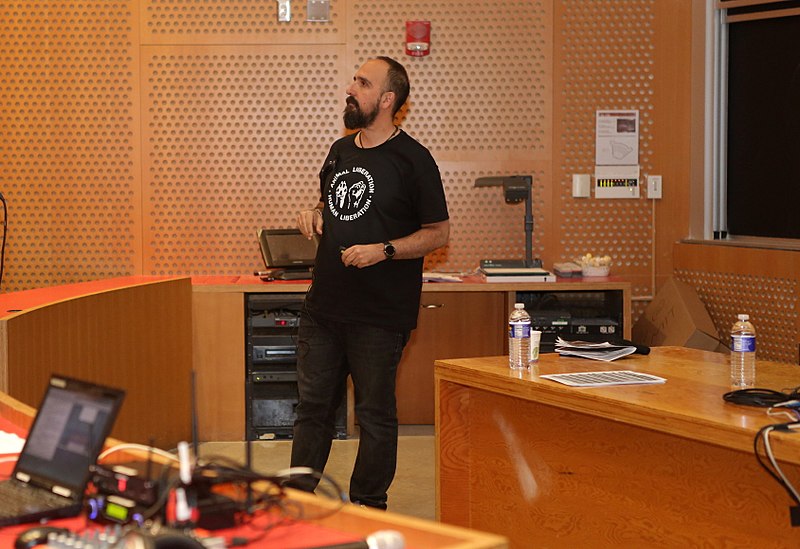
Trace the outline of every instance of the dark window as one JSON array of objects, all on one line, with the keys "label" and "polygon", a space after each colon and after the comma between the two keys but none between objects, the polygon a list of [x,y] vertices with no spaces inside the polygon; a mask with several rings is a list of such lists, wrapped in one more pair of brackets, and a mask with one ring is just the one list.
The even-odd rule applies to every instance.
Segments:
[{"label": "dark window", "polygon": [[728,28],[727,207],[728,233],[734,235],[800,239],[800,15],[731,23]]}]

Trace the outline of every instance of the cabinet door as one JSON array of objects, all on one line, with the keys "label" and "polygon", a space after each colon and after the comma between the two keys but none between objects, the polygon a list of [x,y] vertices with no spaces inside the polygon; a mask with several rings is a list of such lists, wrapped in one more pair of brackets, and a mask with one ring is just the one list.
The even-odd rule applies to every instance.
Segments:
[{"label": "cabinet door", "polygon": [[399,366],[397,383],[398,415],[400,424],[432,424],[434,420],[434,387],[433,364],[436,359],[502,355],[505,332],[505,292],[423,292],[417,330],[413,332]]}]

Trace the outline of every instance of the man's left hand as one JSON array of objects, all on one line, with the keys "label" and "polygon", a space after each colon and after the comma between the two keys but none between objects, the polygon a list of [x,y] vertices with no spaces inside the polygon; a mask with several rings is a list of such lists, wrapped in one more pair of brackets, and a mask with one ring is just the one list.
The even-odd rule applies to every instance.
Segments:
[{"label": "man's left hand", "polygon": [[359,268],[367,267],[378,263],[386,259],[384,252],[384,244],[380,244],[357,245],[352,246],[342,251],[341,256],[342,261],[345,266],[353,266]]}]

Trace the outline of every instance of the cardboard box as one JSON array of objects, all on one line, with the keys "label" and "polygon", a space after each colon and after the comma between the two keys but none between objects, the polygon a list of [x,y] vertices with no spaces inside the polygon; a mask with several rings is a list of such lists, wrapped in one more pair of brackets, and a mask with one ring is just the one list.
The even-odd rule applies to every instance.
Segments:
[{"label": "cardboard box", "polygon": [[728,348],[719,341],[717,332],[712,320],[693,287],[675,278],[670,278],[659,291],[642,316],[632,328],[632,338],[635,343],[650,346],[680,346],[718,352],[726,352]]}]

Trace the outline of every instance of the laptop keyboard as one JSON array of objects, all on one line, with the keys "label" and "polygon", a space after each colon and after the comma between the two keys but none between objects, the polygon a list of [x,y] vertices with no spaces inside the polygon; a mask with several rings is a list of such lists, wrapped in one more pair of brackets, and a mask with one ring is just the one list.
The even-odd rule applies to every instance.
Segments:
[{"label": "laptop keyboard", "polygon": [[73,504],[70,500],[47,491],[43,489],[32,488],[21,483],[12,481],[7,481],[0,484],[0,515],[5,516],[9,516],[19,512],[24,512],[32,507],[43,510],[60,508]]}]

